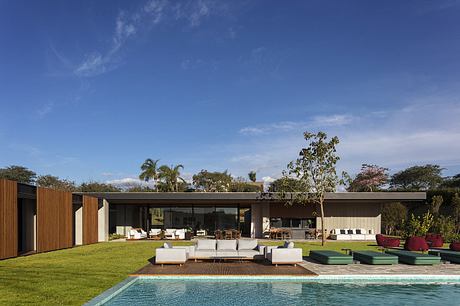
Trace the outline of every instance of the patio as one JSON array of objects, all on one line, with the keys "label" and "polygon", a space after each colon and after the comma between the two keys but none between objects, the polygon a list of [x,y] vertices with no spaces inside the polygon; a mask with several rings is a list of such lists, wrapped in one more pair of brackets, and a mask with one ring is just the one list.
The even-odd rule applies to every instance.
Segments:
[{"label": "patio", "polygon": [[151,263],[147,265],[131,275],[132,276],[164,276],[168,275],[181,276],[220,276],[224,275],[241,276],[318,276],[316,274],[306,268],[299,265],[295,266],[291,265],[280,265],[277,267],[267,261],[261,262],[246,261],[240,262],[222,262],[204,261],[202,262],[188,261],[183,266],[175,265],[156,265]]}]

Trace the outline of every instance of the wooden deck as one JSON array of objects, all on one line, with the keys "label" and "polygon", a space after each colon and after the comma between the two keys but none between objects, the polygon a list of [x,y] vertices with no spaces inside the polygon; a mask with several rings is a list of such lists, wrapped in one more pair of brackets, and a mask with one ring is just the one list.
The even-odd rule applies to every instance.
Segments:
[{"label": "wooden deck", "polygon": [[317,274],[301,266],[285,265],[280,265],[276,267],[269,262],[254,262],[250,261],[236,262],[215,262],[209,261],[197,262],[193,261],[187,261],[183,266],[175,265],[156,265],[151,263],[147,265],[131,275],[132,276],[165,276],[169,275],[174,276],[220,276],[224,275],[241,276],[317,276]]}]

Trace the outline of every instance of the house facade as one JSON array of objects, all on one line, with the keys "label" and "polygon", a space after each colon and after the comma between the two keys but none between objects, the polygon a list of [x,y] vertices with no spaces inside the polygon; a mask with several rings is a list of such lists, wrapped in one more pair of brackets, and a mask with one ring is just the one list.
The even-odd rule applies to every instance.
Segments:
[{"label": "house facade", "polygon": [[[163,193],[159,192],[137,193],[124,192],[106,193],[74,193],[37,187],[6,180],[0,180],[0,259],[14,257],[19,255],[51,251],[75,246],[107,241],[110,234],[127,235],[131,228],[141,228],[148,232],[151,229],[186,229],[194,234],[200,232],[212,236],[216,230],[234,229],[240,231],[243,237],[263,238],[271,228],[289,229],[294,239],[304,239],[307,230],[321,228],[321,221],[314,205],[298,206],[288,206],[273,197],[261,197],[261,193],[249,192],[215,193],[191,192]],[[383,204],[397,201],[407,203],[425,201],[427,193],[421,192],[347,192],[327,194],[325,204],[325,227],[327,233],[336,228],[361,228],[376,234],[381,230],[381,209]]]}]

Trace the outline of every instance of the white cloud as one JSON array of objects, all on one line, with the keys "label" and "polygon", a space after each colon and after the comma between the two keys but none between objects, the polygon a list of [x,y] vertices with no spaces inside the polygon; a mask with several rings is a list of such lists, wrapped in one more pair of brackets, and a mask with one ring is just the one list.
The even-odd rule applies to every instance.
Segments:
[{"label": "white cloud", "polygon": [[134,187],[154,187],[155,184],[152,181],[148,182],[143,181],[137,178],[130,177],[126,177],[124,178],[109,180],[108,179],[105,183],[124,189],[128,189]]},{"label": "white cloud", "polygon": [[255,135],[270,134],[276,132],[286,132],[299,131],[307,129],[325,127],[341,126],[346,125],[352,123],[354,118],[352,116],[345,114],[336,114],[330,115],[316,116],[307,121],[285,121],[262,125],[256,126],[249,126],[241,128],[238,132],[244,135]]},{"label": "white cloud", "polygon": [[54,102],[49,102],[45,104],[37,110],[37,115],[41,118],[45,117],[45,116],[53,111],[55,105]]}]

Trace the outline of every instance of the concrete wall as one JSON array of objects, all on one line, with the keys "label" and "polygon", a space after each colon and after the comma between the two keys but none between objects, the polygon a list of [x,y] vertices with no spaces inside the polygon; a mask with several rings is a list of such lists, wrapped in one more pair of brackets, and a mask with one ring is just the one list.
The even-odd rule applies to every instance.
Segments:
[{"label": "concrete wall", "polygon": [[270,203],[257,203],[251,205],[251,238],[263,238],[263,233],[270,229]]},{"label": "concrete wall", "polygon": [[83,243],[83,206],[79,206],[78,208],[74,210],[74,217],[75,235],[75,245],[82,245]]},{"label": "concrete wall", "polygon": [[102,201],[102,205],[98,210],[98,240],[99,242],[108,241],[109,237],[109,203],[104,198]]},{"label": "concrete wall", "polygon": [[[372,230],[373,233],[378,234],[381,232],[381,204],[377,203],[366,203],[359,202],[355,203],[325,203],[325,228],[327,233],[336,228],[340,228],[344,229],[351,228],[362,228],[368,231]],[[321,220],[318,215],[317,220],[317,228],[321,228]]]}]

